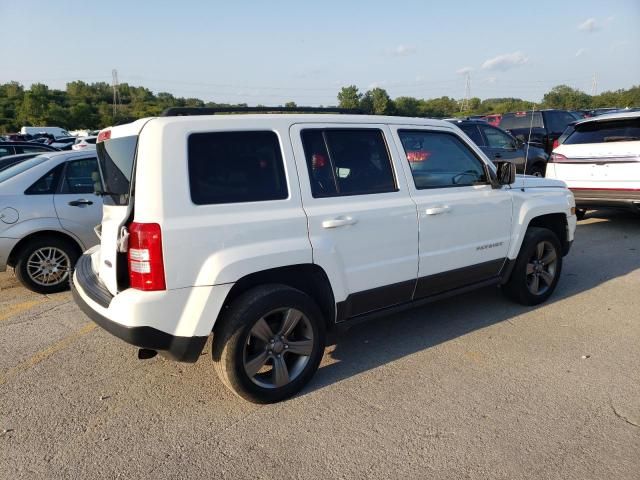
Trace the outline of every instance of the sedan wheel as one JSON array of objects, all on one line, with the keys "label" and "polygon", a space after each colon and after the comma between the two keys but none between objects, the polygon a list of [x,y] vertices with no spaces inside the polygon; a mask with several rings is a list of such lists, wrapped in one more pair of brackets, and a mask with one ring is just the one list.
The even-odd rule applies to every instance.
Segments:
[{"label": "sedan wheel", "polygon": [[71,268],[71,260],[68,254],[64,251],[55,247],[44,247],[36,250],[27,258],[27,272],[31,280],[36,284],[45,287],[55,286],[68,281]]}]

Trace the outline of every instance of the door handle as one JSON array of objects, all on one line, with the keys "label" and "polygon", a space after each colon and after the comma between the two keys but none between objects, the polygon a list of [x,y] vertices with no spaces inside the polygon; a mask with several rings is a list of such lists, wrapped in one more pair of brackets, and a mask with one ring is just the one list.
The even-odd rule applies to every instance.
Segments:
[{"label": "door handle", "polygon": [[357,223],[356,219],[346,216],[348,217],[339,217],[332,219],[322,221],[322,227],[326,229],[335,228],[349,225],[353,225]]},{"label": "door handle", "polygon": [[435,207],[427,208],[425,212],[428,215],[437,215],[445,213],[447,213],[452,209],[448,206],[437,206]]},{"label": "door handle", "polygon": [[77,200],[71,201],[67,204],[71,206],[91,205],[93,204],[93,201],[85,199],[79,199]]}]

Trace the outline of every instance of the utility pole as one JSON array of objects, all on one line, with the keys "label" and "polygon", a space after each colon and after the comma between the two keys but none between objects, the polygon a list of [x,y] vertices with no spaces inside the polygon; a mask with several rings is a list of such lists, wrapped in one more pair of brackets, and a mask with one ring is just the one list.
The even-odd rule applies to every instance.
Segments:
[{"label": "utility pole", "polygon": [[113,99],[112,103],[113,111],[113,119],[115,120],[118,110],[118,106],[120,102],[120,97],[118,87],[119,86],[118,79],[118,74],[116,69],[112,69],[112,79]]},{"label": "utility pole", "polygon": [[597,95],[597,77],[596,73],[594,73],[592,78],[592,82],[591,95],[593,96]]},{"label": "utility pole", "polygon": [[466,72],[465,79],[465,96],[461,104],[461,108],[460,110],[461,112],[465,110],[469,107],[470,103],[471,93],[471,77],[470,72]]}]

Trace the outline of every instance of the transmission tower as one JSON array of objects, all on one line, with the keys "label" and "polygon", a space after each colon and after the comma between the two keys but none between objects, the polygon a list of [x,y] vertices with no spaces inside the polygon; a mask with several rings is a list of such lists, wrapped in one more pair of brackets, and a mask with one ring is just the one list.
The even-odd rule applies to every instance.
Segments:
[{"label": "transmission tower", "polygon": [[461,104],[461,107],[460,112],[465,111],[468,107],[469,109],[471,94],[471,77],[470,72],[467,72],[465,76],[465,96]]},{"label": "transmission tower", "polygon": [[593,96],[597,95],[597,77],[596,73],[594,73],[592,78],[592,82],[591,95]]},{"label": "transmission tower", "polygon": [[113,99],[112,103],[113,111],[113,118],[115,119],[118,111],[118,107],[121,102],[119,91],[118,74],[116,69],[112,69],[112,79]]}]

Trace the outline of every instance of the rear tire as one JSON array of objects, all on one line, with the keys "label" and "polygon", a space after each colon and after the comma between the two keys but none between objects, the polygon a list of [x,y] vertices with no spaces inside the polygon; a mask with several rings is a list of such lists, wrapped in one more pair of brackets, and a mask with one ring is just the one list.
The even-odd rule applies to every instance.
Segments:
[{"label": "rear tire", "polygon": [[587,213],[585,209],[576,209],[576,214],[577,220],[584,220],[586,216],[586,212]]},{"label": "rear tire", "polygon": [[69,280],[80,253],[78,247],[70,241],[55,237],[40,237],[30,240],[20,251],[16,257],[15,272],[16,276],[23,286],[37,293],[48,294],[64,291],[69,288]]},{"label": "rear tire", "polygon": [[542,303],[548,299],[555,289],[561,273],[562,265],[562,248],[556,235],[549,229],[537,227],[530,227],[527,231],[513,270],[509,279],[503,288],[504,293],[513,300],[521,304],[530,306]]},{"label": "rear tire", "polygon": [[284,285],[271,284],[256,287],[240,295],[223,313],[214,330],[212,354],[216,372],[224,384],[238,396],[255,403],[271,403],[283,400],[292,396],[305,386],[317,369],[324,352],[325,342],[325,323],[321,311],[311,297],[300,291]]}]

